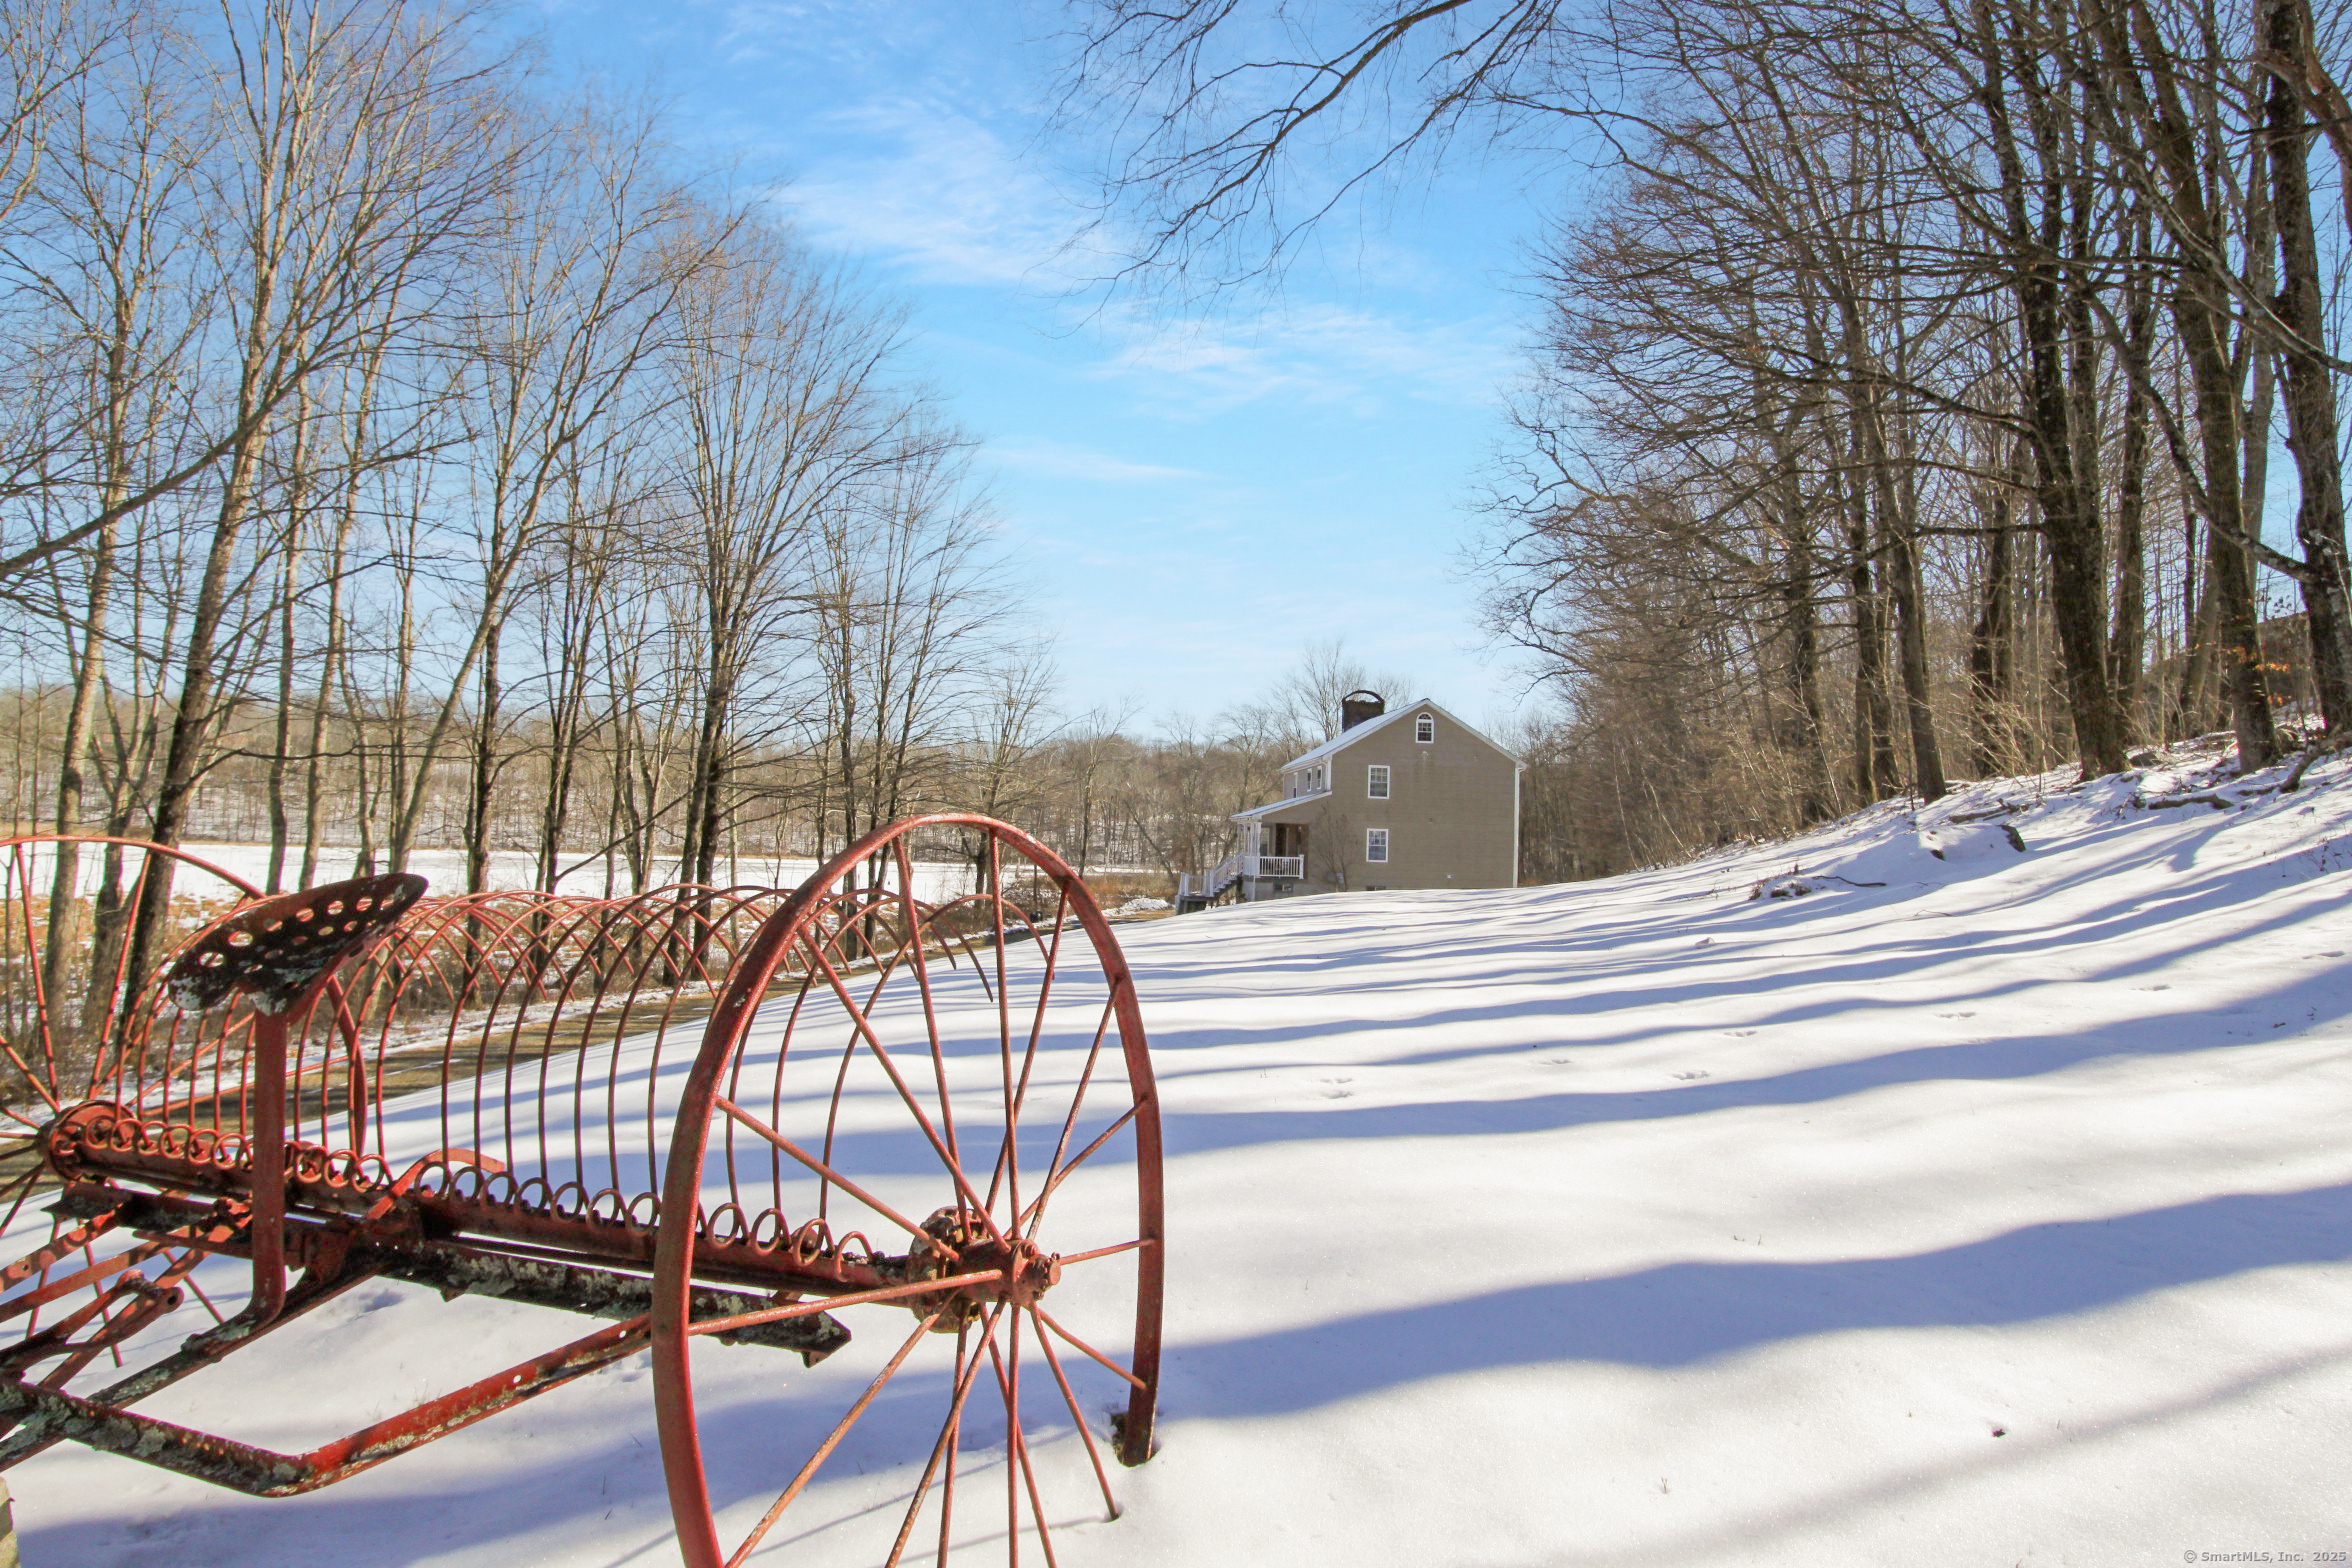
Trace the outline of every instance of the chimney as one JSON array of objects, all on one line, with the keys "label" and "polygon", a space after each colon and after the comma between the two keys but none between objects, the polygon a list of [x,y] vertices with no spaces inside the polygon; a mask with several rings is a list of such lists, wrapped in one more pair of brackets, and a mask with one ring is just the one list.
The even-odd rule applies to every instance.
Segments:
[{"label": "chimney", "polygon": [[1349,730],[1370,719],[1381,716],[1385,710],[1384,698],[1377,692],[1359,689],[1346,695],[1341,701],[1342,731]]}]

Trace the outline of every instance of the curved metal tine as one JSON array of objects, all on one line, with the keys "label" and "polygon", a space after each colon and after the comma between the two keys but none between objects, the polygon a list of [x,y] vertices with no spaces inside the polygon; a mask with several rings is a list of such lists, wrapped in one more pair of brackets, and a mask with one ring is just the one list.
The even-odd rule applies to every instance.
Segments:
[{"label": "curved metal tine", "polygon": [[844,1176],[829,1164],[806,1152],[724,1096],[714,1095],[713,1102],[744,1127],[805,1166],[829,1184],[837,1186],[913,1236],[925,1235],[918,1225]]},{"label": "curved metal tine", "polygon": [[936,1311],[924,1319],[852,1407],[836,1425],[746,1539],[728,1559],[728,1568],[739,1568],[852,1427],[933,1326],[940,1314]]},{"label": "curved metal tine", "polygon": [[[993,1002],[994,992],[979,954],[973,949],[970,936],[943,930],[942,947],[949,957],[952,969],[958,951],[962,954],[964,961],[968,962],[986,997]],[[975,893],[968,898],[960,897],[945,906],[949,911],[961,907],[966,903],[979,901]]]},{"label": "curved metal tine", "polygon": [[[777,1056],[771,1076],[771,1113],[780,1119],[783,1100],[783,1065],[789,1058],[809,998],[816,993],[816,970],[804,960],[799,964],[797,984],[792,986],[790,1006],[777,1033]],[[750,1052],[739,1048],[731,1058],[726,1085],[730,1098],[740,1089]],[[735,1134],[728,1129],[723,1154],[731,1194],[737,1190]],[[783,1181],[781,1151],[772,1151],[769,1157],[772,1191],[780,1193]],[[798,943],[777,959],[779,973],[797,956]],[[818,1218],[825,1219],[830,1189],[820,1188]],[[658,1171],[651,1177],[658,1183]],[[815,939],[804,936],[803,943]]]},{"label": "curved metal tine", "polygon": [[[854,1028],[843,1041],[827,1112],[821,1156],[829,1163],[838,1132],[838,1122],[850,1069],[854,1061],[859,1040]],[[829,1206],[832,1187],[829,1182],[820,1184],[816,1214],[818,1221],[830,1222]],[[779,1061],[777,1097],[780,1103],[782,1094],[781,1065]],[[776,1189],[781,1207],[780,1171]]]},{"label": "curved metal tine", "polygon": [[1042,1325],[1032,1320],[1038,1342],[1083,1442],[1106,1505],[1106,1520],[1116,1520],[1120,1511],[1108,1480],[1098,1447],[1050,1339]]},{"label": "curved metal tine", "polygon": [[[1041,1211],[1042,1202],[1058,1186],[1061,1179],[1062,1164],[1101,1056],[1103,1046],[1115,1016],[1116,998],[1114,981],[1114,994],[1107,997],[1057,1142],[1054,1154],[1049,1163],[1046,1183],[1028,1212],[1034,1214]],[[1091,1153],[1101,1143],[1099,1138],[1087,1152]],[[1122,1122],[1136,1114],[1132,1108]]]},{"label": "curved metal tine", "polygon": [[[958,951],[970,965],[985,994],[993,1002],[994,992],[979,954],[973,950],[970,935],[958,933],[945,925],[940,928],[942,951],[948,956],[951,968],[955,966]],[[976,891],[968,895],[957,895],[943,904],[937,913],[951,912],[967,905],[982,902],[981,895]]]},{"label": "curved metal tine", "polygon": [[913,877],[903,835],[893,841],[894,859],[899,872],[902,913],[906,922],[907,940],[912,950],[911,965],[919,991],[941,1113],[942,1129],[950,1155],[960,1163],[960,1151],[950,1095],[946,1084],[943,1048],[924,947],[924,926],[917,919],[912,888]]},{"label": "curved metal tine", "polygon": [[850,1014],[854,1026],[885,1071],[902,1100],[933,1147],[960,1193],[970,1204],[995,1241],[1001,1244],[1008,1240],[978,1196],[919,1104],[868,1020],[841,982],[840,976],[824,953],[812,945],[811,952],[841,1003]]},{"label": "curved metal tine", "polygon": [[1009,1132],[999,1152],[998,1171],[991,1181],[992,1202],[999,1179],[1009,1179],[1012,1208],[1019,1210],[1017,1129],[1038,1053],[1046,1011],[1057,972],[1069,897],[1067,888],[1061,888],[1059,894],[1053,925],[1019,1078],[1012,1095]]},{"label": "curved metal tine", "polygon": [[1020,1218],[1019,1224],[1025,1224],[1030,1235],[1041,1221],[1043,1205],[1062,1182],[1120,1131],[1133,1122],[1140,1110],[1140,1106],[1132,1106],[1076,1156],[1055,1169],[1044,1188]]},{"label": "curved metal tine", "polygon": [[[937,1473],[960,1428],[960,1417],[981,1363],[978,1354],[968,1346],[968,1328],[959,1331],[957,1353],[958,1372],[950,1408],[883,1568],[897,1568]],[[993,1308],[984,1331],[984,1339],[993,1339],[996,1320],[1004,1309],[1001,1302]]]},{"label": "curved metal tine", "polygon": [[[24,856],[24,844],[12,846],[12,878],[23,893],[17,902],[25,941],[24,963],[31,977],[35,1014],[38,1019],[42,1053],[51,1079],[56,1077],[56,1053],[48,1003],[43,944],[35,939],[32,922],[32,871]],[[53,924],[61,912],[53,905],[49,917]],[[52,855],[59,855],[59,847],[53,846]]]},{"label": "curved metal tine", "polygon": [[1008,1378],[1006,1357],[991,1343],[990,1356],[1007,1411],[1008,1560],[1016,1568],[1019,1562],[1019,1503],[1021,1490],[1026,1490],[1048,1568],[1057,1567],[1028,1449],[1019,1406],[1020,1376],[1019,1353],[1021,1345],[1017,1323],[1010,1337],[1010,1373]]},{"label": "curved metal tine", "polygon": [[1078,1350],[1137,1388],[1145,1388],[1143,1381],[1098,1350],[1069,1332],[1041,1308],[1033,1306],[1029,1308],[1041,1323]]},{"label": "curved metal tine", "polygon": [[[829,1162],[832,1157],[847,1079],[859,1038],[854,1030],[844,1042],[827,1113],[824,1138],[821,1148],[822,1158]],[[905,955],[906,946],[903,940],[901,946],[877,965],[874,980],[864,1005],[870,1012]],[[830,1187],[820,1187],[817,1214],[819,1220],[829,1220]],[[952,1122],[948,1120],[945,1131],[950,1154],[958,1158]],[[848,932],[848,917],[845,911],[843,927],[836,939]],[[883,899],[871,898],[865,900],[869,906],[878,906]]]},{"label": "curved metal tine", "polygon": [[[1003,1136],[983,1213],[991,1214],[1000,1183],[1004,1180],[1008,1152],[1017,1140],[1018,1124],[1013,1082],[1008,964],[1001,858],[1002,840],[992,831],[988,833],[988,859],[990,872],[992,927],[997,984],[995,1001],[999,1019],[1003,1099]],[[1016,1216],[1020,1208],[1016,1160],[1013,1164],[1011,1207]]]}]

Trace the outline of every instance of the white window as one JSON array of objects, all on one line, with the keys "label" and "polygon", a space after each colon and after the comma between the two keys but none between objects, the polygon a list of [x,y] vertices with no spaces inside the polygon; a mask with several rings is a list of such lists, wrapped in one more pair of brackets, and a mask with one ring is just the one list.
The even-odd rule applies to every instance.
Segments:
[{"label": "white window", "polygon": [[1369,765],[1367,771],[1367,796],[1371,799],[1390,799],[1390,767],[1386,765]]},{"label": "white window", "polygon": [[1367,829],[1365,857],[1368,862],[1385,863],[1389,858],[1389,830],[1382,828]]},{"label": "white window", "polygon": [[1427,745],[1433,743],[1435,738],[1435,724],[1433,716],[1424,714],[1416,717],[1415,738],[1417,744]]}]

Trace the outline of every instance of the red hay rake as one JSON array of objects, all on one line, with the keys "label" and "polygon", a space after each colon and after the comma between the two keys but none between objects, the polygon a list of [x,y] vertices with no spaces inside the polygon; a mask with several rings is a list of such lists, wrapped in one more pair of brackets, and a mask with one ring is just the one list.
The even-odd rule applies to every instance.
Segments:
[{"label": "red hay rake", "polygon": [[[1103,1447],[1130,1466],[1150,1455],[1162,1309],[1161,1169],[1156,1099],[1131,976],[1098,906],[1066,864],[1018,830],[982,817],[939,814],[877,830],[792,890],[682,886],[614,901],[516,892],[427,899],[419,877],[377,876],[273,898],[189,855],[123,840],[31,838],[0,842],[1,1235],[24,1254],[0,1272],[0,1469],[67,1439],[259,1496],[307,1493],[622,1358],[649,1351],[664,1471],[683,1558],[693,1568],[739,1564],[790,1536],[797,1553],[854,1561],[1019,1559],[1028,1538],[1053,1562],[1053,1528],[1079,1501],[1117,1515]],[[131,1407],[370,1279],[587,1314],[606,1326],[308,1452],[283,1454],[157,1420]],[[753,1423],[697,1417],[695,1378],[745,1380],[733,1358],[796,1351],[796,1400]],[[955,834],[989,873],[986,893],[918,899],[908,842]],[[140,952],[132,911],[169,909]],[[848,1450],[860,1476],[819,1476]]]}]

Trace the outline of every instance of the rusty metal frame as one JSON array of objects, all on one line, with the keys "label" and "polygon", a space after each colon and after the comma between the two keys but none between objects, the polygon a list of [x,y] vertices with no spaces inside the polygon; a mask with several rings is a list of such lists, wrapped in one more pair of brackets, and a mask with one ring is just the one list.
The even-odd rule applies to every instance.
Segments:
[{"label": "rusty metal frame", "polygon": [[[1027,834],[983,817],[945,813],[892,824],[850,846],[795,890],[680,887],[608,901],[520,893],[419,900],[419,878],[367,878],[271,899],[199,858],[129,840],[105,840],[212,872],[238,907],[179,941],[148,974],[93,975],[117,1028],[68,1082],[45,1020],[36,1053],[0,1046],[55,1110],[36,1143],[57,1190],[49,1241],[0,1271],[0,1334],[22,1319],[22,1338],[0,1344],[0,1471],[66,1439],[257,1496],[297,1496],[368,1468],[643,1349],[652,1351],[663,1453],[683,1550],[696,1568],[746,1556],[928,1332],[955,1335],[955,1399],[891,1558],[896,1563],[935,1476],[943,1476],[943,1551],[962,1411],[986,1360],[1008,1411],[1007,1547],[1017,1562],[1024,1492],[1039,1537],[1052,1552],[1020,1410],[1024,1327],[1033,1332],[1115,1517],[1109,1481],[1055,1343],[1097,1362],[1131,1386],[1112,1438],[1125,1464],[1149,1456],[1157,1385],[1164,1248],[1157,1102],[1132,976],[1098,907],[1073,871]],[[281,1454],[174,1425],[127,1408],[373,1278],[599,1316],[608,1326],[301,1454]],[[910,1312],[915,1330],[731,1559],[718,1556],[685,1350],[698,1337],[786,1349],[813,1366],[850,1341],[833,1309],[877,1304]],[[864,1033],[953,1180],[946,1207],[917,1223],[835,1168],[841,1084],[813,1154],[734,1100],[744,1030],[780,984],[798,1021],[835,1002],[853,1024],[843,1074]],[[993,1164],[963,1169],[934,1018],[939,1126],[917,1104],[860,1010],[890,984],[919,986],[928,1020],[939,973],[977,983],[1001,1018],[1004,1134]],[[1017,1128],[1068,931],[1082,934],[1108,995],[1049,1167],[1026,1195]],[[1036,1237],[1059,1183],[1120,1136],[1131,1141],[1139,1229],[1134,1239],[1057,1258]],[[195,1268],[211,1256],[250,1264],[250,1299],[172,1352],[86,1395],[66,1384],[196,1292]],[[1040,1305],[1065,1266],[1132,1252],[1137,1282],[1132,1344],[1124,1363],[1072,1334]],[[618,1132],[640,1117],[654,1161],[657,1103],[623,1100],[630,1070],[654,1085],[670,1033],[703,1026],[656,1190],[627,1175]],[[909,836],[942,829],[976,830],[986,839],[989,890],[931,905],[914,897]],[[819,1175],[817,1210],[793,1229],[738,1182],[738,1139]],[[1126,1107],[1082,1148],[1073,1148],[1082,1103],[1113,1029]],[[394,1163],[387,1106],[437,1094],[442,1148]],[[29,851],[45,837],[0,842],[0,878],[27,891],[0,953],[37,948]],[[835,1194],[881,1212],[909,1237],[888,1252],[828,1214]],[[1035,1018],[1017,1044],[1008,947],[1034,943]],[[1006,896],[1007,850],[1054,894],[1050,918]],[[698,1183],[709,1151],[722,1148],[730,1202],[706,1208]],[[22,1207],[32,1178],[0,1185]]]}]

